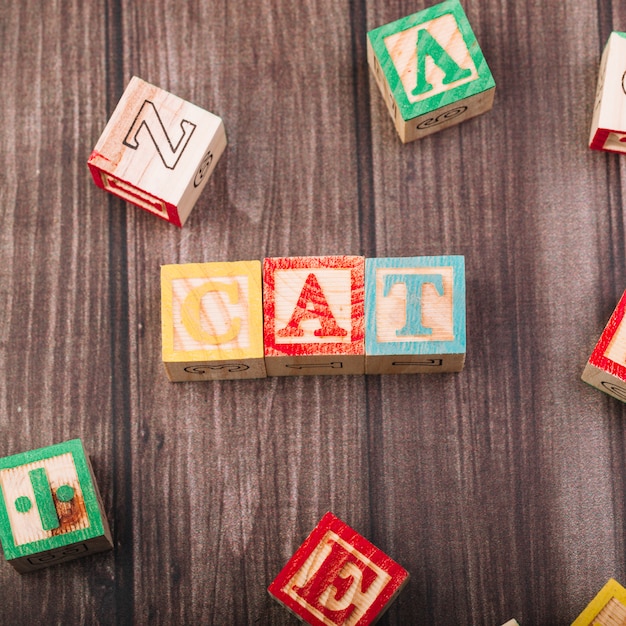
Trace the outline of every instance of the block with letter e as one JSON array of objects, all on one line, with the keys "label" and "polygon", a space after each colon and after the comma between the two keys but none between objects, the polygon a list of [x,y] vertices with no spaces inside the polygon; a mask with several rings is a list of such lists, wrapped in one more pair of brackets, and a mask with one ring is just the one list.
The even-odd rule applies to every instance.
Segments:
[{"label": "block with letter e", "polygon": [[303,621],[314,626],[365,626],[378,620],[408,581],[409,575],[406,570],[329,511],[325,515],[288,562],[268,588],[270,594]]},{"label": "block with letter e", "polygon": [[134,76],[127,87],[88,160],[88,165],[96,185],[180,227],[184,224],[213,171],[227,144],[223,122],[220,117]]},{"label": "block with letter e", "polygon": [[368,62],[395,124],[397,132],[403,142],[413,141],[486,112],[492,108],[495,91],[495,82],[464,11],[458,0],[446,0],[439,4],[370,31],[367,36]]},{"label": "block with letter e", "polygon": [[88,456],[80,440],[76,439],[62,443],[14,455],[0,459],[0,535],[5,557],[20,574],[113,548],[111,534]]},{"label": "block with letter e", "polygon": [[164,265],[161,269],[162,313],[162,356],[168,376],[174,382],[206,380],[252,378],[264,378],[266,374],[263,351],[263,337],[261,263],[256,261],[219,262]]},{"label": "block with letter e", "polygon": [[626,589],[614,579],[609,580],[571,625],[574,626],[614,626],[626,624]]},{"label": "block with letter e", "polygon": [[596,93],[596,99],[593,113],[589,147],[593,149],[622,153],[626,153],[626,33],[616,31],[611,33],[602,55]]},{"label": "block with letter e", "polygon": [[626,403],[626,324],[624,320],[624,316],[626,309],[626,292],[624,292],[616,308],[610,318],[583,371],[582,380],[602,391]]},{"label": "block with letter e", "polygon": [[464,367],[466,348],[465,267],[463,256],[434,256],[430,257],[384,258],[366,259],[366,374],[407,373],[432,373],[460,371]]},{"label": "block with letter e", "polygon": [[268,258],[264,259],[263,278],[264,333],[266,367],[268,376],[364,374],[364,258],[359,256],[320,256]]}]

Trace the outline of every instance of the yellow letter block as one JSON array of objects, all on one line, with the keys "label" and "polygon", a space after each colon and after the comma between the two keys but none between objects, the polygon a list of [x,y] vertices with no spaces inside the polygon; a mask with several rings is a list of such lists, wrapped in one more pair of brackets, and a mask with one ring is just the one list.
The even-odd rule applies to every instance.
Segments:
[{"label": "yellow letter block", "polygon": [[264,359],[261,266],[260,261],[238,261],[166,265],[161,267],[163,360],[170,381],[187,381],[250,378],[264,378],[266,374]]}]

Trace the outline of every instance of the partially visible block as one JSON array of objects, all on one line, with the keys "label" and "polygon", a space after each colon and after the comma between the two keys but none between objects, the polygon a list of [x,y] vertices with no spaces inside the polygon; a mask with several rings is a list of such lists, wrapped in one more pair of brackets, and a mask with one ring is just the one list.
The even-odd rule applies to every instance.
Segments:
[{"label": "partially visible block", "polygon": [[359,256],[323,256],[319,257],[296,257],[268,258],[264,260],[263,281],[265,358],[268,376],[336,374],[364,374],[364,258]]},{"label": "partially visible block", "polygon": [[227,144],[223,122],[220,117],[133,76],[87,162],[96,185],[180,227],[184,224],[214,169]]},{"label": "partially visible block", "polygon": [[519,624],[516,619],[512,619],[508,621],[502,626],[519,626]]},{"label": "partially visible block", "polygon": [[266,376],[263,349],[263,323],[261,265],[259,261],[238,261],[166,265],[161,267],[162,311],[162,353],[166,371],[171,381],[187,381],[248,378],[262,378]]},{"label": "partially visible block", "polygon": [[406,570],[329,511],[321,520],[304,542],[298,549],[268,588],[270,594],[300,619],[314,626],[365,626],[378,620],[408,581],[409,575]]},{"label": "partially visible block", "polygon": [[88,456],[80,440],[76,439],[66,442],[0,459],[0,535],[5,557],[20,574],[113,548],[111,534]]},{"label": "partially visible block", "polygon": [[626,403],[626,325],[624,321],[624,315],[626,308],[626,293],[625,291],[604,330],[587,363],[582,375],[582,380],[602,391]]},{"label": "partially visible block", "polygon": [[367,36],[368,62],[402,141],[406,143],[418,139],[486,112],[492,108],[495,91],[495,82],[459,0],[447,0],[434,6],[370,31]]},{"label": "partially visible block", "polygon": [[626,590],[615,579],[610,579],[572,624],[572,626],[614,626],[626,624]]},{"label": "partially visible block", "polygon": [[466,349],[465,265],[463,256],[435,256],[431,257],[382,258],[366,259],[366,374],[372,374],[457,372],[463,369]]},{"label": "partially visible block", "polygon": [[620,32],[613,32],[610,36],[603,52],[599,73],[590,139],[590,148],[614,152],[626,153],[626,33]]}]

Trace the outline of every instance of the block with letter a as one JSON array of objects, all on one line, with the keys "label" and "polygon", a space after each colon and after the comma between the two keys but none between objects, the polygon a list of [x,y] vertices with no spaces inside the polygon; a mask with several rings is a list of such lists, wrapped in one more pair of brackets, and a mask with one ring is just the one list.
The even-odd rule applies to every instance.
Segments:
[{"label": "block with letter a", "polygon": [[583,371],[582,380],[602,391],[626,403],[626,324],[624,320],[626,309],[626,292],[624,292],[591,355]]},{"label": "block with letter a", "polygon": [[459,0],[446,0],[439,4],[370,31],[367,36],[368,62],[402,141],[410,142],[481,114],[492,108],[495,91],[495,82]]},{"label": "block with letter a", "polygon": [[437,256],[431,257],[381,258],[366,259],[366,374],[455,372],[462,370],[465,360],[466,346],[465,279],[464,256]]},{"label": "block with letter a", "polygon": [[223,121],[217,116],[134,76],[127,87],[88,160],[88,165],[96,185],[178,226],[184,224],[213,171],[227,144]]},{"label": "block with letter a", "polygon": [[596,99],[592,119],[592,125],[589,143],[589,147],[593,149],[622,153],[626,153],[626,32],[612,32],[609,38],[602,55],[596,93]]},{"label": "block with letter a", "polygon": [[364,258],[359,256],[321,256],[317,257],[297,257],[265,258],[263,272],[264,326],[265,359],[268,376],[364,374]]},{"label": "block with letter a", "polygon": [[195,263],[161,266],[162,307],[162,348],[165,367],[171,382],[251,378],[264,378],[266,374],[263,350],[261,263],[254,261]]},{"label": "block with letter a", "polygon": [[408,581],[409,575],[406,570],[329,511],[321,520],[304,542],[298,549],[268,588],[270,594],[300,619],[314,626],[365,626],[378,620]]}]

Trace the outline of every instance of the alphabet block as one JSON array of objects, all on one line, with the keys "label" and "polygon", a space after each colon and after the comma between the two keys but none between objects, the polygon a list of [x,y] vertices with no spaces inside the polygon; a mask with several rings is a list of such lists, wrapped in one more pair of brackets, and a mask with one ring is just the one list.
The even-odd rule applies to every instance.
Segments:
[{"label": "alphabet block", "polygon": [[626,153],[626,33],[620,32],[613,32],[610,36],[603,52],[599,73],[592,123],[590,141],[590,148],[613,152]]},{"label": "alphabet block", "polygon": [[96,185],[180,227],[184,224],[224,150],[227,142],[223,122],[219,117],[138,78],[133,76],[87,162]]},{"label": "alphabet block", "polygon": [[572,624],[572,626],[613,626],[626,624],[626,590],[615,579],[610,579]]},{"label": "alphabet block", "polygon": [[366,374],[408,373],[432,373],[461,371],[464,365],[466,348],[465,313],[465,276],[463,256],[439,256],[433,257],[383,258],[366,259]]},{"label": "alphabet block", "polygon": [[239,261],[168,265],[161,267],[163,360],[170,381],[183,381],[250,378],[262,378],[266,376],[263,348],[263,323],[261,265],[259,261]]},{"label": "alphabet block", "polygon": [[80,439],[70,441],[0,459],[0,535],[5,557],[20,574],[113,548],[112,538],[89,459]]},{"label": "alphabet block", "polygon": [[335,626],[346,625],[363,626],[374,623],[385,611],[410,578],[408,572],[397,563],[330,512],[325,515],[267,589],[270,594],[300,619],[314,626]]},{"label": "alphabet block", "polygon": [[371,31],[367,35],[368,62],[394,122],[402,142],[406,143],[423,137],[488,111],[492,108],[495,91],[495,82],[459,0],[447,0],[439,4]]},{"label": "alphabet block", "polygon": [[265,357],[268,376],[336,374],[364,374],[364,258],[357,256],[323,256],[315,257],[268,258],[264,260],[263,280]]},{"label": "alphabet block", "polygon": [[624,315],[626,308],[626,293],[625,291],[604,330],[587,363],[582,375],[582,380],[602,391],[626,403],[626,325],[624,321]]}]

